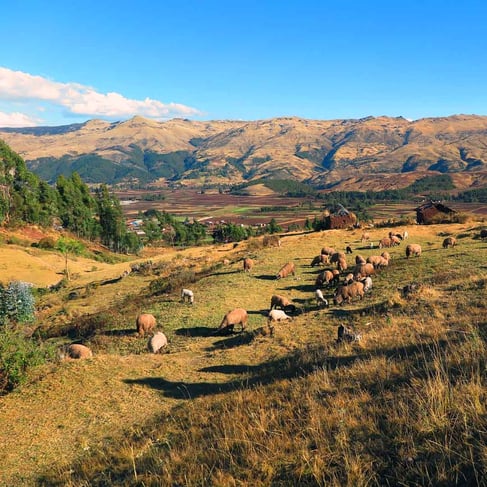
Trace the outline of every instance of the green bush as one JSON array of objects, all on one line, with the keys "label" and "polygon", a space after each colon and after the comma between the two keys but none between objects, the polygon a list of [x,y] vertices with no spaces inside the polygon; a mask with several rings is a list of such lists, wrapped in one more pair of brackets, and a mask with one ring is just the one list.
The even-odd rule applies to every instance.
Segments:
[{"label": "green bush", "polygon": [[197,279],[196,275],[194,271],[189,269],[182,269],[168,277],[164,277],[153,280],[149,285],[149,290],[152,296],[154,295],[166,293],[173,292],[188,284],[195,282]]},{"label": "green bush", "polygon": [[26,323],[34,320],[35,306],[35,301],[31,285],[21,281],[11,281],[5,288],[0,285],[0,325],[4,325],[8,322]]},{"label": "green bush", "polygon": [[54,238],[50,237],[44,237],[38,242],[37,247],[43,249],[54,249],[56,246],[56,241]]},{"label": "green bush", "polygon": [[46,348],[26,337],[20,332],[16,330],[8,328],[3,328],[0,333],[0,393],[11,391],[11,390],[25,382],[27,378],[28,370],[33,367],[44,363],[48,360],[54,357],[54,348]]}]

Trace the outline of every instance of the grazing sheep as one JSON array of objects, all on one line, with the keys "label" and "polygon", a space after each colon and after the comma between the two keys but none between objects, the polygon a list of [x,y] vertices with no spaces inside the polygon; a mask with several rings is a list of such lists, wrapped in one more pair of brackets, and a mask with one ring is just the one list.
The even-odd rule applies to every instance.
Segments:
[{"label": "grazing sheep", "polygon": [[356,265],[354,269],[354,276],[356,280],[360,279],[364,277],[370,276],[375,274],[375,269],[372,263],[367,263],[360,265]]},{"label": "grazing sheep", "polygon": [[388,237],[384,237],[386,238],[381,239],[379,243],[379,248],[389,248],[393,246],[394,245],[392,239]]},{"label": "grazing sheep", "polygon": [[336,253],[335,249],[330,247],[323,247],[321,251],[322,256],[323,255],[327,255],[330,256]]},{"label": "grazing sheep", "polygon": [[366,259],[361,255],[357,255],[355,258],[356,265],[357,264],[364,264],[366,263]]},{"label": "grazing sheep", "polygon": [[289,312],[294,312],[296,309],[296,307],[290,300],[283,296],[279,295],[274,295],[271,297],[271,301],[270,308],[271,310],[278,307]]},{"label": "grazing sheep", "polygon": [[361,335],[356,333],[351,327],[348,327],[342,324],[338,326],[337,333],[337,343],[346,342],[360,341],[361,339]]},{"label": "grazing sheep", "polygon": [[291,320],[291,322],[293,318],[285,313],[283,310],[282,310],[273,309],[269,311],[268,318],[268,325],[270,326],[271,321],[272,322],[277,322],[285,320]]},{"label": "grazing sheep", "polygon": [[448,237],[444,239],[443,242],[442,246],[446,249],[446,248],[451,247],[453,248],[456,244],[456,239],[453,237]]},{"label": "grazing sheep", "polygon": [[348,285],[343,285],[339,286],[335,292],[333,301],[335,305],[341,305],[345,302],[350,303],[352,299],[358,296],[361,300],[364,295],[364,284],[360,281],[355,281]]},{"label": "grazing sheep", "polygon": [[369,276],[366,277],[361,279],[360,282],[362,282],[364,285],[364,293],[366,293],[372,289],[372,278]]},{"label": "grazing sheep", "polygon": [[406,257],[408,258],[413,255],[417,256],[418,258],[421,254],[422,250],[420,245],[418,244],[408,244],[406,248]]},{"label": "grazing sheep", "polygon": [[381,253],[381,257],[382,257],[387,260],[387,262],[388,264],[391,259],[391,257],[389,253],[390,252],[384,251]]},{"label": "grazing sheep", "polygon": [[403,234],[402,235],[403,240],[405,240],[409,238],[409,234],[407,230],[404,230]]},{"label": "grazing sheep", "polygon": [[328,300],[324,298],[322,291],[320,289],[316,289],[315,294],[316,299],[318,306],[322,306],[327,307],[329,306]]},{"label": "grazing sheep", "polygon": [[390,238],[391,242],[391,246],[396,246],[400,245],[401,241],[401,240],[398,236],[394,235]]},{"label": "grazing sheep", "polygon": [[387,266],[388,264],[388,260],[382,256],[372,255],[367,258],[367,263],[369,263],[373,265],[375,270],[376,269],[382,269],[382,268]]},{"label": "grazing sheep", "polygon": [[137,316],[136,322],[136,326],[137,332],[140,336],[144,336],[144,334],[152,332],[156,325],[156,321],[155,317],[151,314],[141,314]]},{"label": "grazing sheep", "polygon": [[76,359],[81,359],[92,358],[93,355],[91,349],[83,345],[79,344],[72,344],[68,347],[67,352],[67,354],[69,358]]},{"label": "grazing sheep", "polygon": [[150,353],[154,353],[155,354],[162,351],[162,349],[166,347],[168,343],[167,337],[163,333],[159,331],[154,334],[149,340],[147,345]]},{"label": "grazing sheep", "polygon": [[370,234],[365,232],[365,233],[362,234],[361,238],[361,242],[363,243],[370,240]]},{"label": "grazing sheep", "polygon": [[250,273],[250,271],[254,265],[254,261],[252,259],[248,258],[244,258],[243,263],[243,268],[244,272],[246,272]]},{"label": "grazing sheep", "polygon": [[225,258],[225,260],[224,258],[222,262],[223,264],[223,265],[227,266],[231,264],[231,261],[229,259]]},{"label": "grazing sheep", "polygon": [[181,295],[181,299],[184,303],[186,300],[191,304],[195,303],[194,302],[194,294],[192,290],[188,289],[182,289]]},{"label": "grazing sheep", "polygon": [[276,276],[276,279],[280,280],[278,279],[284,278],[291,274],[295,277],[295,267],[294,263],[290,262],[288,262],[282,267]]},{"label": "grazing sheep", "polygon": [[346,275],[344,280],[344,284],[348,285],[354,281],[354,277],[353,273],[350,273]]},{"label": "grazing sheep", "polygon": [[340,259],[346,260],[346,255],[342,252],[336,252],[330,256],[330,263],[338,263]]},{"label": "grazing sheep", "polygon": [[346,249],[346,254],[352,254],[353,252],[351,246],[347,246]]},{"label": "grazing sheep", "polygon": [[325,270],[319,274],[316,279],[315,284],[315,288],[319,288],[326,284],[326,285],[330,285],[334,283],[338,282],[339,276],[339,274],[335,274],[335,273],[329,270]]},{"label": "grazing sheep", "polygon": [[342,258],[338,260],[337,265],[337,269],[341,272],[345,271],[348,267],[347,263],[345,258]]},{"label": "grazing sheep", "polygon": [[322,254],[319,255],[314,257],[311,263],[311,267],[313,267],[317,265],[321,265],[328,264],[329,259],[328,255]]},{"label": "grazing sheep", "polygon": [[224,317],[216,332],[217,333],[223,330],[227,329],[233,331],[235,325],[241,324],[241,331],[243,331],[247,325],[248,317],[247,311],[242,308],[235,308],[227,313]]}]

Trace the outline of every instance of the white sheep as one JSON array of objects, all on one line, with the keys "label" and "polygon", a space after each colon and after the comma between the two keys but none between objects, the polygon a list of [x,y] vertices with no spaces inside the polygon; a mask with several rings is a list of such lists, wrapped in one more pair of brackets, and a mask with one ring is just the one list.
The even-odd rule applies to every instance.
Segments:
[{"label": "white sheep", "polygon": [[149,352],[156,354],[156,353],[160,352],[163,348],[167,346],[168,342],[167,337],[162,332],[158,331],[150,338],[147,345],[148,347]]},{"label": "white sheep", "polygon": [[292,320],[292,317],[286,314],[283,310],[273,309],[269,311],[268,318],[268,323],[275,321],[280,322],[278,321],[288,320]]},{"label": "white sheep", "polygon": [[316,299],[318,306],[322,306],[327,307],[329,306],[328,300],[324,298],[322,291],[320,289],[316,289],[315,294]]},{"label": "white sheep", "polygon": [[182,289],[181,296],[182,301],[185,302],[186,300],[191,304],[195,303],[194,302],[194,294],[192,290],[188,289]]},{"label": "white sheep", "polygon": [[363,282],[364,286],[364,293],[366,293],[372,289],[372,278],[369,276],[368,276],[360,280]]}]

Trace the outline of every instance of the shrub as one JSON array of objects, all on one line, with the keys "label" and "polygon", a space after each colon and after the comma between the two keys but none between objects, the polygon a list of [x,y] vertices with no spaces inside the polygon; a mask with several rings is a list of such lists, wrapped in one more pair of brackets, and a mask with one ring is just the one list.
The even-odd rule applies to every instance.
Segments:
[{"label": "shrub", "polygon": [[37,247],[43,249],[54,249],[56,246],[56,242],[54,238],[50,237],[44,237],[38,242]]},{"label": "shrub", "polygon": [[8,321],[20,323],[26,323],[34,320],[35,306],[35,302],[32,290],[32,286],[28,283],[20,281],[11,281],[6,288],[0,287],[0,325],[5,325]]},{"label": "shrub", "polygon": [[0,333],[0,393],[10,391],[26,381],[28,370],[32,367],[45,363],[49,359],[54,358],[54,349],[41,347],[34,341],[24,336],[21,332],[8,328],[4,328]]},{"label": "shrub", "polygon": [[153,280],[149,285],[149,290],[152,295],[167,293],[177,290],[185,285],[192,283],[196,281],[196,273],[192,270],[186,269],[182,269],[168,277],[164,277]]}]

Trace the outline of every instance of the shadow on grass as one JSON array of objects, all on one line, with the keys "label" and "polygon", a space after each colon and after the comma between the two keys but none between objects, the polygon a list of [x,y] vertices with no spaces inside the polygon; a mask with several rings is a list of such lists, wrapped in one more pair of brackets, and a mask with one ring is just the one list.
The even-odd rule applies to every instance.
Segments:
[{"label": "shadow on grass", "polygon": [[196,327],[182,328],[176,329],[174,333],[179,336],[194,337],[205,337],[212,336],[216,329],[207,327],[199,326],[201,327]]},{"label": "shadow on grass", "polygon": [[[209,347],[205,348],[206,351],[212,351],[233,348],[240,346],[247,345],[251,343],[255,339],[256,333],[243,331],[239,333],[234,333],[228,338],[222,339],[215,342]],[[227,332],[227,336],[229,336],[231,332]]]},{"label": "shadow on grass", "polygon": [[[318,369],[334,370],[344,367],[349,367],[359,360],[367,360],[374,357],[383,356],[390,358],[408,360],[416,364],[415,371],[415,377],[425,377],[429,372],[429,362],[435,355],[434,351],[442,350],[455,341],[450,339],[427,343],[402,347],[382,348],[349,356],[329,355],[323,347],[308,350],[305,356],[295,353],[277,360],[254,365],[240,364],[232,364],[207,367],[199,370],[210,373],[215,372],[232,375],[239,374],[243,377],[224,382],[200,382],[196,383],[176,381],[150,377],[135,379],[126,379],[124,383],[143,385],[160,391],[166,397],[178,399],[190,399],[224,393],[244,388],[249,390],[255,386],[267,385],[280,380],[306,376]],[[384,384],[368,383],[368,389],[373,391],[376,386],[383,389]],[[391,389],[399,386],[401,382],[396,379],[387,384]]]},{"label": "shadow on grass", "polygon": [[252,315],[259,315],[267,317],[268,313],[269,313],[269,309],[267,308],[268,309],[256,310],[247,310],[247,314]]},{"label": "shadow on grass", "polygon": [[119,329],[107,330],[97,334],[108,336],[124,336],[135,335],[137,334],[137,330],[133,328],[129,328],[131,329]]},{"label": "shadow on grass", "polygon": [[288,291],[294,290],[303,292],[314,293],[315,289],[316,289],[314,284],[298,284],[300,285],[288,286],[285,287],[279,289],[281,290]]},{"label": "shadow on grass", "polygon": [[263,274],[261,275],[255,275],[255,278],[262,280],[276,280],[276,275],[269,275]]}]

